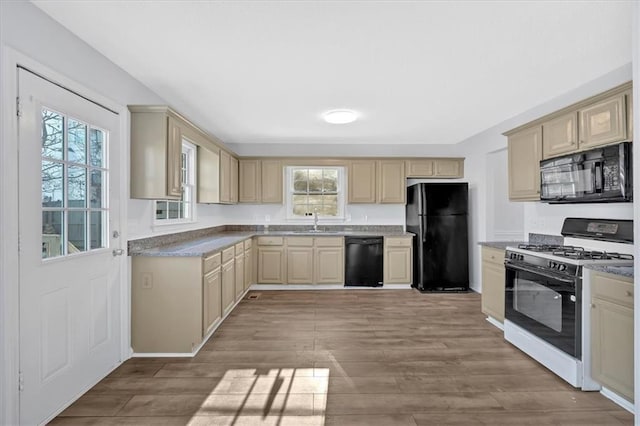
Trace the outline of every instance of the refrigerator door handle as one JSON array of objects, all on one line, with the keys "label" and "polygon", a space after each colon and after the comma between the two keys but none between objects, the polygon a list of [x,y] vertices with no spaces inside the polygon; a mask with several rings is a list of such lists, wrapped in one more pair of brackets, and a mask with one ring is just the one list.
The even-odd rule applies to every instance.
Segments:
[{"label": "refrigerator door handle", "polygon": [[426,243],[427,241],[426,237],[427,225],[427,218],[426,216],[422,216],[421,236],[422,242],[422,243]]}]

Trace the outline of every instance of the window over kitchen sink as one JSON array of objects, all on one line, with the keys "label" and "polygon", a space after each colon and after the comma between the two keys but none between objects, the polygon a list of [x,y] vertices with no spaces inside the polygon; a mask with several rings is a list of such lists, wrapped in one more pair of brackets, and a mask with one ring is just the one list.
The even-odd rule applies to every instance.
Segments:
[{"label": "window over kitchen sink", "polygon": [[191,222],[195,220],[195,194],[194,189],[196,184],[195,179],[195,165],[196,147],[183,139],[182,146],[181,162],[182,186],[182,195],[180,200],[157,200],[154,204],[154,223],[159,225]]},{"label": "window over kitchen sink", "polygon": [[293,166],[286,169],[287,185],[287,217],[291,219],[301,219],[311,215],[316,211],[319,218],[332,219],[344,219],[344,187],[345,173],[343,167],[331,167],[309,166],[301,167]]}]

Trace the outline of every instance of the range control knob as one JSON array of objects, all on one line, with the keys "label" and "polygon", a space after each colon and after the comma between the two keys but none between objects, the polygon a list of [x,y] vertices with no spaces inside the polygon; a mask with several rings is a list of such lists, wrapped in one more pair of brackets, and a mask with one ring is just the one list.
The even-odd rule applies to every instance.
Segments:
[{"label": "range control knob", "polygon": [[565,264],[559,264],[558,266],[558,270],[561,271],[565,271],[567,269],[567,265]]}]

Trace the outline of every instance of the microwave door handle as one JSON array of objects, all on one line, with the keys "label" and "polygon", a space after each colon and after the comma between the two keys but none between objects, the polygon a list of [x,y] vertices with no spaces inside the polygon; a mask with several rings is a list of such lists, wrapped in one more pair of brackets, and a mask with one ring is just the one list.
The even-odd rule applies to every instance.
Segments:
[{"label": "microwave door handle", "polygon": [[549,274],[547,274],[539,270],[535,269],[518,266],[510,263],[505,263],[506,268],[530,273],[542,276],[562,282],[566,283],[575,284],[575,279],[568,279],[559,277]]},{"label": "microwave door handle", "polygon": [[599,161],[593,164],[593,167],[592,174],[594,178],[594,192],[599,193],[603,192],[602,191],[603,183],[603,170],[602,163],[603,162]]}]

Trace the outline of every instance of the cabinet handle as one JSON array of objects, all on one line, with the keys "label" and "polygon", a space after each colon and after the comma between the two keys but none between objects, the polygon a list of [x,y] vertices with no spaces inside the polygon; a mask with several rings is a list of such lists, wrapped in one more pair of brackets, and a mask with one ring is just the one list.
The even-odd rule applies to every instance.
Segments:
[{"label": "cabinet handle", "polygon": [[626,295],[629,297],[633,297],[633,292],[631,291],[626,291]]},{"label": "cabinet handle", "polygon": [[571,144],[572,145],[576,145],[576,141],[572,141]]},{"label": "cabinet handle", "polygon": [[591,308],[594,309],[596,308],[596,304],[592,303],[591,304]]}]

